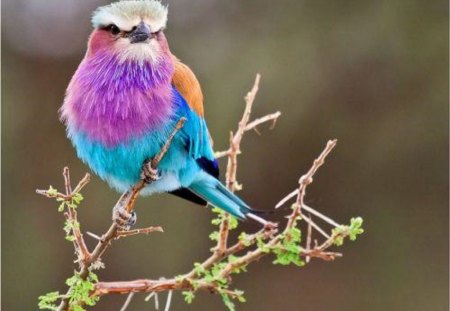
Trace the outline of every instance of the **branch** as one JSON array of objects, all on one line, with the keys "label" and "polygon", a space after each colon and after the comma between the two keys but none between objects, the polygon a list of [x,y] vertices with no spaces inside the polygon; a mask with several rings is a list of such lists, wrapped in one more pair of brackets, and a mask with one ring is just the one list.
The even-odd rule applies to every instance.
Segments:
[{"label": "branch", "polygon": [[287,202],[293,197],[297,196],[297,204],[304,206],[304,202],[302,200],[305,195],[306,188],[313,180],[312,178],[316,172],[324,163],[325,159],[337,144],[337,139],[329,140],[325,148],[318,158],[314,162],[312,166],[308,172],[299,179],[299,188],[295,190],[290,193],[276,204],[275,208],[279,208]]},{"label": "branch", "polygon": [[[114,239],[121,237],[129,236],[140,233],[148,233],[156,231],[162,232],[162,227],[153,227],[128,231],[120,231],[117,225],[114,221],[107,231],[100,239],[91,254],[87,249],[86,244],[79,229],[79,224],[76,217],[77,215],[73,201],[80,190],[88,183],[90,178],[88,174],[83,178],[77,186],[74,191],[71,190],[69,168],[65,167],[63,172],[65,183],[66,194],[64,195],[51,188],[48,190],[37,190],[36,192],[47,197],[54,197],[67,203],[67,210],[66,214],[68,219],[72,224],[70,228],[75,237],[75,246],[78,257],[78,261],[81,266],[77,274],[81,280],[87,280],[91,269],[99,265],[101,257]],[[130,190],[124,193],[120,198],[116,204],[125,204],[127,212],[132,212],[134,208],[135,202],[141,190],[148,184],[143,178]],[[160,162],[168,151],[173,139],[177,133],[183,126],[186,118],[182,117],[177,123],[164,145],[156,156],[152,159],[151,164],[152,168],[156,169]],[[69,300],[72,288],[71,286],[63,297],[57,310],[60,311],[70,310]]]},{"label": "branch", "polygon": [[[216,234],[217,244],[208,258],[200,263],[195,263],[193,268],[185,274],[170,278],[131,280],[133,281],[99,282],[92,271],[102,266],[101,257],[114,239],[141,234],[147,234],[157,231],[162,232],[162,227],[152,227],[130,230],[120,230],[114,221],[107,232],[100,237],[90,234],[99,241],[91,254],[86,246],[78,224],[76,208],[83,197],[78,193],[89,181],[89,174],[72,190],[68,169],[64,169],[65,194],[60,193],[51,187],[47,190],[36,190],[39,194],[55,199],[61,203],[69,226],[68,234],[72,233],[80,269],[72,278],[68,279],[69,289],[65,295],[50,293],[41,297],[40,307],[50,306],[54,310],[72,310],[74,306],[93,305],[102,296],[110,294],[129,294],[121,310],[126,310],[135,293],[142,292],[151,292],[146,301],[155,295],[155,303],[158,304],[158,292],[168,291],[166,310],[170,307],[173,290],[182,291],[186,301],[190,304],[196,291],[203,290],[220,295],[229,309],[234,311],[234,305],[231,299],[244,300],[242,291],[230,289],[233,275],[244,271],[247,266],[263,257],[271,255],[275,257],[274,264],[288,265],[292,263],[299,266],[304,265],[303,258],[308,262],[313,258],[329,261],[343,255],[328,249],[334,245],[341,245],[346,237],[354,240],[361,232],[362,218],[353,218],[350,225],[342,225],[303,203],[307,187],[313,182],[313,178],[327,157],[336,145],[337,140],[330,140],[320,154],[314,161],[307,173],[300,177],[298,188],[289,194],[277,204],[276,209],[296,197],[295,202],[285,224],[281,227],[267,226],[252,234],[242,233],[234,244],[229,245],[228,240],[229,230],[235,227],[235,219],[225,212],[219,212],[219,230]],[[257,126],[272,121],[272,128],[281,113],[277,112],[249,122],[253,103],[259,88],[260,76],[258,73],[251,91],[245,97],[246,107],[235,134],[230,133],[230,146],[228,150],[215,154],[219,157],[227,156],[226,186],[233,192],[241,189],[236,179],[238,163],[236,158],[241,152],[241,144],[244,133],[250,130],[257,130]],[[116,205],[125,206],[128,212],[132,212],[137,198],[141,190],[148,184],[144,178],[121,196]],[[165,144],[151,162],[151,168],[156,170],[159,163],[169,148],[173,138],[186,121],[183,117],[179,121]],[[301,244],[301,232],[298,225],[302,220],[307,226],[307,235],[305,245]],[[332,227],[331,233],[317,224],[314,216]],[[84,290],[82,298],[72,302],[72,291],[80,295],[80,289]],[[319,244],[318,239],[313,238],[316,231],[326,238]],[[59,307],[52,307],[57,298],[61,300]],[[303,210],[309,214],[304,216]]]},{"label": "branch", "polygon": [[65,194],[60,193],[51,187],[49,190],[36,190],[36,193],[51,198],[56,198],[60,203],[60,209],[63,210],[65,206],[69,207],[64,214],[66,221],[66,226],[70,226],[72,233],[71,240],[73,240],[78,259],[77,261],[82,265],[88,261],[91,255],[89,252],[82,234],[79,228],[79,223],[77,217],[77,212],[75,208],[72,208],[77,200],[81,200],[82,196],[78,193],[90,182],[90,174],[87,174],[82,178],[73,191],[72,190],[70,178],[70,173],[68,167],[63,168],[64,183],[65,187]]},{"label": "branch", "polygon": [[273,113],[257,119],[253,121],[245,126],[245,131],[250,131],[248,130],[256,129],[258,125],[271,121],[272,121],[272,124],[270,128],[273,129],[276,124],[276,122],[281,115],[281,112],[277,111],[278,112]]},{"label": "branch", "polygon": [[312,166],[308,172],[299,179],[299,187],[297,199],[297,204],[301,209],[304,205],[304,199],[306,192],[307,186],[313,182],[313,176],[321,166],[325,163],[325,159],[336,145],[337,143],[337,139],[329,140],[325,148],[319,156],[314,162]]},{"label": "branch", "polygon": [[151,227],[138,229],[128,230],[123,231],[121,230],[117,231],[116,236],[118,238],[122,237],[126,237],[139,234],[148,234],[154,232],[163,232],[163,231],[162,227],[158,226],[159,227]]},{"label": "branch", "polygon": [[[186,274],[176,278],[155,280],[145,279],[132,281],[116,282],[98,282],[95,286],[94,295],[102,296],[108,294],[126,294],[132,292],[159,292],[171,290],[192,291],[203,290],[216,293],[223,293],[224,291],[220,284],[219,280],[229,279],[233,273],[260,259],[261,258],[270,254],[272,250],[284,250],[285,240],[289,238],[293,229],[300,218],[298,209],[296,206],[288,217],[288,220],[282,233],[278,233],[277,228],[271,228],[268,230],[263,229],[253,234],[240,239],[237,243],[232,246],[227,248],[219,255],[216,251],[206,260],[202,264],[198,264],[195,268]],[[337,235],[331,235],[325,234],[327,239],[322,245],[310,248],[312,232],[309,228],[308,238],[306,248],[300,247],[298,256],[310,258],[317,258],[328,261],[343,256],[339,253],[326,251],[336,242]],[[324,162],[325,158],[330,152],[335,145],[335,141],[331,141],[325,148],[321,154],[314,162],[310,170],[301,179],[302,190],[299,195],[304,197],[306,188],[311,183],[305,183],[304,180],[308,180],[312,181],[312,178],[319,168]],[[244,250],[248,249],[256,243],[266,240],[263,246],[249,251],[244,255],[239,257],[232,261],[225,262],[216,273],[204,278],[206,272],[213,267],[219,267],[223,259]],[[315,224],[309,220],[308,225]],[[299,197],[300,202],[303,202],[303,198]],[[303,214],[302,219],[306,219]],[[316,225],[315,228],[321,228]]]},{"label": "branch", "polygon": [[[254,101],[259,89],[259,85],[261,76],[257,74],[252,88],[245,97],[245,103],[246,103],[243,115],[239,123],[235,134],[230,133],[230,145],[227,151],[216,153],[216,157],[228,156],[228,159],[226,173],[226,185],[229,190],[233,192],[241,189],[241,187],[236,180],[238,163],[237,161],[237,157],[241,152],[241,147],[240,145],[245,132],[254,129],[259,125],[269,121],[273,122],[272,127],[274,126],[276,121],[281,114],[280,111],[257,119],[250,123],[249,122]],[[215,251],[217,252],[218,257],[222,256],[226,251],[228,238],[230,227],[230,215],[226,213],[221,213],[221,220],[218,241]]]}]

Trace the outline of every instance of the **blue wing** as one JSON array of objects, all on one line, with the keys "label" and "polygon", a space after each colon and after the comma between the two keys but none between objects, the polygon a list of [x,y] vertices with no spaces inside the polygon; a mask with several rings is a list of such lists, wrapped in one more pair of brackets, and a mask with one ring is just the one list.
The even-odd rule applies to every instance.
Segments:
[{"label": "blue wing", "polygon": [[[201,169],[218,179],[219,177],[219,169],[217,160],[214,157],[211,146],[207,127],[204,119],[196,114],[196,112],[192,110],[179,92],[174,87],[174,102],[177,108],[176,117],[180,118],[183,116],[187,118],[187,121],[180,131],[185,141],[186,148],[196,161],[196,162]],[[207,202],[187,188],[181,188],[169,193],[199,205],[206,206]]]},{"label": "blue wing", "polygon": [[[239,218],[244,219],[246,214],[252,211],[250,207],[238,197],[227,189],[218,179],[218,166],[214,156],[210,142],[205,120],[196,114],[187,104],[183,97],[174,88],[175,94],[174,103],[177,107],[177,112],[175,117],[179,119],[183,116],[188,119],[180,132],[181,137],[190,156],[194,158],[200,170],[195,177],[191,184],[176,194],[192,201],[201,199]],[[195,200],[191,200],[194,196]]]}]

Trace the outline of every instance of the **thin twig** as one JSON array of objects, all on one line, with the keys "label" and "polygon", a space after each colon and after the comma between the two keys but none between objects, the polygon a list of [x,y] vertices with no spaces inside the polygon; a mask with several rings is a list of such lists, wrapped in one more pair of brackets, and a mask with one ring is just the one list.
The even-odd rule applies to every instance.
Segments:
[{"label": "thin twig", "polygon": [[[72,232],[75,239],[74,240],[75,249],[78,256],[78,262],[82,265],[86,265],[87,261],[89,260],[90,254],[78,225],[77,213],[75,209],[69,207],[65,214],[67,221],[72,224]],[[64,167],[63,172],[64,181],[65,187],[65,192],[66,197],[65,201],[70,202],[72,198],[75,193],[72,190],[70,176],[70,172],[68,167]]]},{"label": "thin twig", "polygon": [[154,232],[163,232],[163,231],[162,227],[158,226],[156,227],[151,227],[138,229],[128,230],[121,230],[117,231],[117,238],[124,237],[126,237],[139,234],[148,234]]},{"label": "thin twig", "polygon": [[154,306],[156,310],[159,310],[159,303],[158,294],[155,292],[150,292],[152,293],[148,295],[144,300],[147,302],[153,297],[155,297],[154,300]]},{"label": "thin twig", "polygon": [[329,140],[325,148],[322,152],[317,159],[314,160],[313,164],[308,172],[299,179],[299,187],[297,199],[297,205],[300,210],[304,205],[304,199],[306,192],[307,186],[313,182],[313,177],[317,171],[325,162],[325,160],[328,155],[333,149],[337,145],[337,140],[335,139],[333,140]]},{"label": "thin twig", "polygon": [[91,176],[89,173],[86,173],[85,175],[80,181],[72,192],[74,194],[78,193],[90,182]]},{"label": "thin twig", "polygon": [[[117,232],[119,228],[115,222],[113,222],[105,234],[101,238],[90,255],[82,259],[83,265],[78,273],[81,279],[85,280],[88,276],[90,267],[98,262],[105,251],[111,243],[113,239],[117,238]],[[136,199],[140,192],[146,185],[146,181],[140,180],[132,189],[124,193],[120,198],[116,204],[122,204],[126,202],[126,208],[128,212],[132,212]],[[159,163],[168,151],[174,137],[183,126],[186,118],[182,117],[177,123],[168,138],[165,144],[158,153],[152,160],[152,168],[156,169]],[[65,311],[69,309],[68,297],[70,297],[70,288],[58,307],[57,311]],[[89,180],[89,176],[85,176],[81,181],[76,188],[79,191]],[[69,177],[68,170],[64,169],[64,174],[65,180]],[[49,196],[48,191],[38,191],[37,192],[44,195]],[[66,192],[70,187],[70,181],[66,182]],[[66,199],[70,197],[74,193],[66,193]]]},{"label": "thin twig", "polygon": [[[306,251],[309,252],[311,248],[312,234],[312,226],[310,222],[308,222],[307,231]],[[311,257],[310,256],[306,256],[306,262],[309,263]]]},{"label": "thin twig", "polygon": [[87,231],[86,234],[95,239],[99,241],[101,240],[101,237],[91,232]]},{"label": "thin twig", "polygon": [[341,225],[339,224],[329,217],[308,206],[304,204],[302,208],[307,211],[328,223],[333,226],[335,227],[339,227]]},{"label": "thin twig", "polygon": [[327,239],[328,239],[332,238],[322,229],[313,221],[309,218],[303,214],[302,217],[305,221],[320,233]]},{"label": "thin twig", "polygon": [[275,208],[277,209],[284,205],[287,202],[291,199],[298,195],[298,188],[297,188],[282,199],[276,204]]},{"label": "thin twig", "polygon": [[69,167],[64,167],[63,172],[64,181],[65,185],[65,191],[67,196],[69,196],[72,192],[70,177]]},{"label": "thin twig", "polygon": [[120,310],[121,311],[126,311],[126,310],[131,302],[132,299],[135,294],[134,292],[130,292],[128,295],[128,296],[124,304]]},{"label": "thin twig", "polygon": [[312,257],[319,258],[326,261],[334,260],[337,257],[342,257],[342,254],[338,252],[329,252],[323,251],[319,249],[315,248],[312,249],[308,251],[305,250],[301,252],[300,256],[306,256],[306,258],[310,258]]},{"label": "thin twig", "polygon": [[[169,279],[151,280],[145,279],[132,281],[116,282],[98,282],[95,286],[94,295],[100,296],[113,293],[124,294],[131,292],[157,292],[179,290],[203,290],[211,292],[219,292],[218,284],[205,282],[201,277],[197,275],[195,268],[179,279]],[[270,249],[278,244],[281,240],[282,234],[276,234],[278,229],[274,228],[270,230],[261,230],[254,234],[247,237],[247,241],[240,241],[228,248],[219,256],[216,252],[201,264],[202,268],[206,270],[211,268],[215,264],[222,261],[222,259],[243,250],[249,249],[259,239],[266,240],[265,246]],[[261,248],[256,248],[228,263],[219,271],[219,278],[229,278],[236,269],[244,267],[253,262],[268,254]],[[325,233],[327,240],[321,245],[316,244],[314,248],[307,247],[306,249],[301,249],[300,256],[313,257],[325,260],[332,260],[342,255],[338,253],[325,251],[334,243],[334,237],[331,237]],[[282,233],[285,234],[295,225],[298,219],[298,210],[295,209],[289,216],[285,229]],[[306,220],[313,228],[315,223],[303,215],[302,218]],[[312,166],[317,166],[317,160]],[[197,284],[193,287],[193,280]],[[316,225],[319,229],[324,233],[322,229]],[[313,174],[309,174],[311,179]],[[313,170],[314,174],[317,169]],[[303,195],[306,192],[302,191]]]},{"label": "thin twig", "polygon": [[251,129],[256,129],[258,125],[271,121],[272,121],[272,123],[271,127],[272,129],[275,125],[277,120],[281,115],[281,112],[277,111],[278,112],[273,113],[257,119],[246,125],[245,130],[246,131],[253,130]]},{"label": "thin twig", "polygon": [[166,304],[164,311],[169,311],[170,309],[170,307],[172,299],[172,295],[173,291],[171,289],[168,293],[167,297]]},{"label": "thin twig", "polygon": [[[243,115],[239,123],[238,128],[235,134],[230,133],[230,145],[228,154],[228,160],[226,174],[226,185],[229,190],[233,192],[240,189],[236,179],[237,169],[237,157],[240,152],[240,144],[242,140],[245,129],[248,123],[255,98],[259,88],[260,77],[257,73],[254,84],[250,92],[246,95],[245,100],[246,104]],[[215,251],[220,255],[226,251],[229,231],[229,214],[225,213],[222,217],[222,220],[219,229],[218,243]]]},{"label": "thin twig", "polygon": [[88,249],[84,239],[83,235],[80,230],[78,223],[77,215],[77,211],[74,209],[69,208],[68,211],[69,216],[69,220],[67,221],[71,221],[73,225],[72,230],[73,234],[75,238],[74,242],[76,245],[76,247],[80,254],[80,261],[84,264],[88,263],[89,258],[91,255]]},{"label": "thin twig", "polygon": [[297,203],[303,205],[305,204],[301,202],[301,198],[305,196],[305,193],[301,193],[302,191],[304,192],[308,184],[312,183],[312,178],[316,171],[325,163],[325,159],[337,144],[337,140],[335,139],[333,140],[329,140],[324,150],[314,162],[313,165],[308,172],[299,179],[299,188],[295,190],[290,193],[276,204],[275,208],[279,208],[292,198],[297,196]]}]

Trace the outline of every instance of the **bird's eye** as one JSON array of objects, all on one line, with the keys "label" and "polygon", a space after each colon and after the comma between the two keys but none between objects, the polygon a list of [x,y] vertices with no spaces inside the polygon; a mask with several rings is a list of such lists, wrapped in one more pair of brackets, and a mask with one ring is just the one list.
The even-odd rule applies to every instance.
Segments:
[{"label": "bird's eye", "polygon": [[114,35],[116,35],[120,33],[121,32],[119,28],[116,25],[112,24],[108,26],[107,25],[106,30],[107,30],[113,34]]},{"label": "bird's eye", "polygon": [[152,34],[152,36],[156,37],[157,36],[161,33],[163,29],[159,29],[158,31],[150,33]]}]

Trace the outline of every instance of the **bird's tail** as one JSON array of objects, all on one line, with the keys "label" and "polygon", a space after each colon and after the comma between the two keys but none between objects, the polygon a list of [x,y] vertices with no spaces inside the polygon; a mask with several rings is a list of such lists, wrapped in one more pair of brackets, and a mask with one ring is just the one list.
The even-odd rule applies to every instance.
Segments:
[{"label": "bird's tail", "polygon": [[205,200],[212,205],[225,211],[240,219],[246,219],[246,215],[255,213],[256,212],[238,197],[227,189],[219,180],[205,173],[188,188],[197,195]]}]

